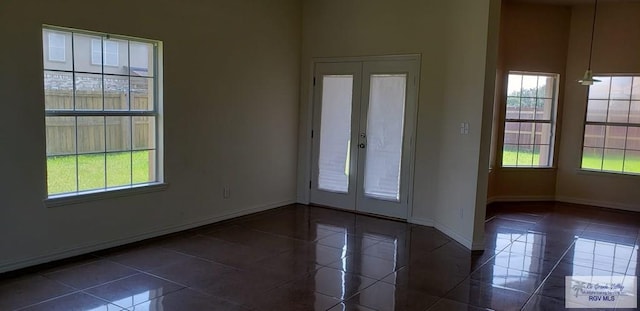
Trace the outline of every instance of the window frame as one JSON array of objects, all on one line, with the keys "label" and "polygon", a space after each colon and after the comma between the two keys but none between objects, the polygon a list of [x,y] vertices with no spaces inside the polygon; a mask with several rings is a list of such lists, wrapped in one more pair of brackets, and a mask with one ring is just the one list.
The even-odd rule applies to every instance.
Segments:
[{"label": "window frame", "polygon": [[[607,99],[596,98],[592,100],[607,100],[607,110],[605,118],[608,118],[609,110],[609,105],[611,101],[627,101],[627,99],[611,99],[611,86],[613,78],[618,77],[632,77],[630,98],[628,100],[630,105],[627,115],[627,122],[601,121],[588,121],[589,110],[590,93],[592,85],[587,88],[584,109],[584,117],[582,130],[582,137],[578,171],[585,173],[602,174],[607,174],[612,176],[636,178],[640,176],[640,173],[630,172],[625,172],[624,168],[626,157],[626,151],[640,151],[633,149],[627,149],[626,141],[629,134],[628,132],[629,128],[638,128],[640,131],[640,123],[631,123],[629,120],[631,113],[631,103],[636,102],[640,103],[640,99],[633,99],[633,81],[640,78],[640,73],[628,72],[630,73],[602,73],[594,75],[594,79],[600,80],[607,79],[611,79]],[[606,148],[607,132],[607,127],[626,127],[625,142],[625,147],[621,149],[617,148]],[[585,146],[587,125],[599,126],[603,126],[605,131],[603,135],[603,143],[602,147]],[[605,156],[605,149],[621,150],[623,154],[622,165],[622,170],[618,171],[610,170],[604,168]],[[598,149],[602,149],[600,169],[588,168],[583,167],[584,164],[585,148]],[[594,82],[598,84],[603,82]]]},{"label": "window frame", "polygon": [[[502,111],[501,120],[502,129],[500,134],[502,138],[500,142],[499,165],[500,169],[516,170],[529,169],[539,170],[552,169],[556,168],[555,146],[557,131],[557,116],[559,103],[560,83],[561,75],[558,73],[544,72],[513,70],[508,70],[505,76],[504,91],[504,103]],[[507,118],[508,103],[509,93],[508,95],[509,84],[509,75],[547,76],[553,79],[553,87],[552,106],[549,119],[545,120],[536,119],[534,114],[534,119]],[[515,165],[504,165],[504,152],[506,136],[506,127],[507,123],[531,123],[535,127],[536,124],[550,124],[548,159],[548,165],[544,166],[540,165],[518,165],[517,160]],[[536,95],[535,99],[539,99]],[[522,145],[518,142],[518,146]],[[522,90],[522,86],[519,88]]]},{"label": "window frame", "polygon": [[[48,61],[56,62],[60,62],[62,63],[66,62],[66,36],[63,35],[55,32],[52,32],[48,34],[47,39],[47,43],[48,53],[47,57]],[[56,36],[58,36],[58,38],[62,40],[62,46],[55,46],[51,43],[56,40],[52,38]],[[58,49],[62,51],[62,58],[58,58],[53,57],[51,56],[57,54],[51,52],[55,49]]]},{"label": "window frame", "polygon": [[[162,42],[156,40],[139,38],[130,36],[114,35],[99,32],[47,25],[42,25],[42,30],[69,33],[74,41],[74,34],[97,36],[101,36],[103,41],[107,38],[127,40],[129,45],[133,42],[153,45],[153,56],[152,67],[148,69],[153,75],[136,76],[130,71],[125,74],[116,74],[105,72],[103,64],[101,72],[91,74],[99,74],[103,82],[106,77],[127,77],[129,81],[128,95],[130,99],[132,92],[131,87],[133,78],[151,79],[149,87],[154,89],[148,93],[153,97],[152,109],[146,110],[135,110],[130,101],[127,110],[109,110],[104,108],[104,90],[102,90],[103,105],[101,110],[75,110],[76,92],[76,85],[73,81],[73,109],[48,109],[43,105],[45,118],[50,117],[76,117],[76,137],[77,133],[77,117],[105,117],[105,136],[106,134],[106,117],[130,117],[130,130],[129,135],[133,140],[133,121],[135,117],[154,117],[154,148],[136,148],[133,143],[123,152],[130,152],[132,157],[134,151],[154,151],[154,172],[155,180],[146,182],[134,183],[133,177],[127,185],[113,186],[109,187],[105,180],[104,188],[85,190],[80,190],[77,183],[78,177],[78,164],[77,156],[87,154],[79,151],[76,145],[74,154],[68,154],[76,156],[76,190],[71,192],[49,194],[48,176],[45,180],[44,187],[45,197],[44,202],[46,207],[51,207],[126,195],[164,190],[168,185],[164,179],[164,159],[162,85]],[[87,74],[87,72],[76,70],[74,64],[73,41],[72,45],[72,65],[71,70],[47,68],[45,63],[42,68],[44,73],[51,72],[72,75],[74,82],[76,74]],[[89,154],[100,154],[107,155],[118,151],[110,151],[105,144],[103,151],[88,153]],[[46,152],[44,158],[46,168],[49,156]],[[107,170],[106,161],[104,165],[105,177]],[[91,51],[90,58],[94,55]],[[132,55],[128,55],[129,60]],[[128,169],[133,170],[133,166]]]}]

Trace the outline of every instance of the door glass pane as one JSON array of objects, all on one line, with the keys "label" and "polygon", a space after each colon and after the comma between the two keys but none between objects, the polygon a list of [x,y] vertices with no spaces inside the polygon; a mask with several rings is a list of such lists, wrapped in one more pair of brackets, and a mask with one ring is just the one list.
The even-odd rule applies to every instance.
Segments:
[{"label": "door glass pane", "polygon": [[398,202],[400,198],[400,180],[403,137],[407,74],[378,74],[371,76],[367,123],[366,152],[364,175],[364,190],[365,196]]},{"label": "door glass pane", "polygon": [[318,189],[328,191],[340,193],[347,193],[349,188],[349,158],[351,130],[351,117],[352,99],[353,79],[353,75],[327,75],[323,77],[322,101],[321,106],[320,139],[318,167],[319,168],[318,183]]}]

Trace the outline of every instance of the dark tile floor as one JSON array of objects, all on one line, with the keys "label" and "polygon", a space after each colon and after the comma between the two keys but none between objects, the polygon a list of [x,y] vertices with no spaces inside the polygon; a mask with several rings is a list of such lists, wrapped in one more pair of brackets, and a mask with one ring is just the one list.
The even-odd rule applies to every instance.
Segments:
[{"label": "dark tile floor", "polygon": [[638,275],[640,214],[555,203],[492,204],[489,208],[486,225],[486,252],[479,254],[472,253],[435,229],[323,208],[293,205],[124,247],[0,276],[0,310],[80,310],[84,311],[113,310],[157,311],[190,310],[518,310],[564,310],[564,276],[574,274],[603,275]]}]

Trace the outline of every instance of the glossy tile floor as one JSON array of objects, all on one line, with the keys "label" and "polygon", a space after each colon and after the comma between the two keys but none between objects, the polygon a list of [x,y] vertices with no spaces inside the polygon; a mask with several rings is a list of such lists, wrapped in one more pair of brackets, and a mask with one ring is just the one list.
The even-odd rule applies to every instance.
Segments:
[{"label": "glossy tile floor", "polygon": [[558,310],[564,310],[564,276],[574,274],[603,275],[639,275],[638,254],[640,215],[559,203],[493,205],[489,207],[486,225],[486,252],[474,255],[435,229],[323,208],[293,205],[120,248],[84,256],[63,262],[0,276],[0,310],[128,310],[143,311],[204,310]]}]

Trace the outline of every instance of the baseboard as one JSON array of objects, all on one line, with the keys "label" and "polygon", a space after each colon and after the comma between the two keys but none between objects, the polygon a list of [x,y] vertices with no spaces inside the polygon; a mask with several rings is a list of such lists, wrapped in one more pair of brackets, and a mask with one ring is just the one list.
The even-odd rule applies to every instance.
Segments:
[{"label": "baseboard", "polygon": [[413,217],[407,220],[409,221],[407,222],[411,223],[424,226],[430,227],[434,227],[434,223],[435,224],[433,220],[424,218],[417,218]]},{"label": "baseboard", "polygon": [[264,205],[255,206],[239,211],[201,220],[194,221],[175,226],[158,229],[124,238],[101,242],[87,244],[55,252],[50,254],[28,258],[17,261],[0,263],[0,273],[6,272],[63,259],[123,245],[140,241],[147,239],[207,225],[237,217],[243,216],[287,205],[295,203],[295,200],[285,200],[287,201],[276,202]]},{"label": "baseboard", "polygon": [[468,249],[472,250],[473,249],[473,245],[472,241],[464,237],[454,230],[447,226],[438,222],[435,222],[435,228],[440,231],[447,235],[449,237],[453,239],[457,242],[461,244]]},{"label": "baseboard", "polygon": [[534,202],[553,201],[556,199],[555,196],[543,195],[534,196],[528,195],[530,196],[499,196],[489,197],[487,200],[487,204],[498,202]]},{"label": "baseboard", "polygon": [[622,204],[614,203],[610,202],[593,200],[587,199],[577,198],[565,196],[556,196],[555,201],[576,204],[587,205],[606,208],[622,210],[636,212],[640,212],[640,205]]},{"label": "baseboard", "polygon": [[472,245],[471,250],[474,251],[481,251],[485,250],[485,248],[484,241],[480,242],[473,242]]}]

